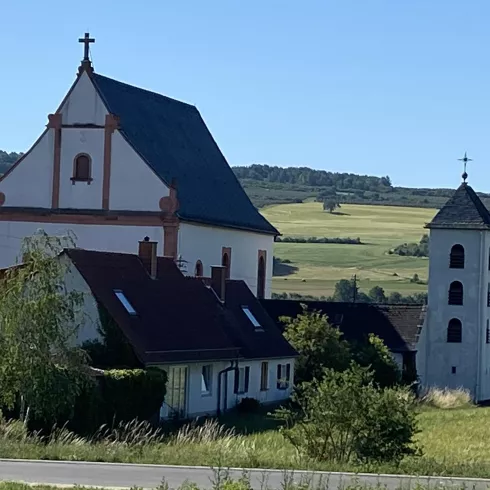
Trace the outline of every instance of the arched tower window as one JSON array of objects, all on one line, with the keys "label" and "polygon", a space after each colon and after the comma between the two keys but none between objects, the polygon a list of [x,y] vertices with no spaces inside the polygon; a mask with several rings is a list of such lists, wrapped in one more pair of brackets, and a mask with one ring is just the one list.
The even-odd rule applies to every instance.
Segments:
[{"label": "arched tower window", "polygon": [[86,154],[80,154],[75,157],[74,161],[72,181],[80,181],[89,182],[92,180],[91,175],[91,161],[90,157]]},{"label": "arched tower window", "polygon": [[450,284],[448,295],[448,304],[451,305],[463,305],[463,285],[460,281],[455,281]]},{"label": "arched tower window", "polygon": [[463,269],[465,261],[465,253],[464,248],[461,244],[456,244],[451,248],[450,257],[450,268],[459,269]]},{"label": "arched tower window", "polygon": [[197,260],[195,267],[195,276],[198,277],[202,277],[203,275],[203,266],[201,261],[199,260]]},{"label": "arched tower window", "polygon": [[449,321],[447,332],[447,343],[462,343],[462,322],[458,319],[454,318]]},{"label": "arched tower window", "polygon": [[265,298],[266,274],[266,250],[259,250],[258,259],[257,283],[257,298]]},{"label": "arched tower window", "polygon": [[222,258],[221,265],[226,268],[226,273],[225,275],[226,279],[229,279],[231,274],[231,248],[229,247],[223,247],[222,250]]}]

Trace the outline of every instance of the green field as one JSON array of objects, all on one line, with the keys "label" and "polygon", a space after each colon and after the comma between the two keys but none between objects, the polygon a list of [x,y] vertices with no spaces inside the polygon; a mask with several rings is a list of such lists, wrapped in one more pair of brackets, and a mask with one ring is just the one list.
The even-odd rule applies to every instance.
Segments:
[{"label": "green field", "polygon": [[338,214],[333,214],[323,211],[322,203],[310,202],[309,203],[277,205],[264,208],[261,213],[285,235],[290,236],[343,237],[360,238],[365,245],[335,244],[319,244],[275,243],[274,255],[282,259],[288,259],[297,270],[288,276],[273,277],[273,292],[293,292],[318,296],[332,294],[335,283],[341,279],[349,279],[356,273],[361,290],[366,291],[376,285],[383,287],[387,293],[397,291],[405,295],[425,291],[427,286],[409,282],[416,272],[423,281],[427,279],[428,260],[426,258],[406,257],[386,254],[389,249],[406,242],[418,242],[423,234],[427,232],[423,227],[436,213],[435,209],[365,205],[343,205]]}]

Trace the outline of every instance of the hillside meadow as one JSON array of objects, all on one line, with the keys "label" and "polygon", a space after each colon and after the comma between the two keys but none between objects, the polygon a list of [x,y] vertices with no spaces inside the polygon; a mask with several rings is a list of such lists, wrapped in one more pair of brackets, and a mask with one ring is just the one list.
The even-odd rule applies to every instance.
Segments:
[{"label": "hillside meadow", "polygon": [[361,290],[366,292],[375,285],[383,287],[387,293],[397,291],[405,295],[426,291],[426,285],[413,283],[409,280],[417,273],[422,280],[427,280],[428,268],[428,258],[412,257],[404,257],[387,254],[388,250],[406,242],[418,242],[426,231],[423,226],[432,219],[437,210],[423,208],[369,205],[344,205],[333,214],[323,211],[322,203],[314,202],[268,206],[260,211],[284,236],[347,237],[361,239],[364,245],[307,243],[275,243],[274,256],[291,261],[290,267],[298,268],[288,275],[273,278],[273,291],[277,293],[284,292],[293,292],[318,296],[332,294],[336,282],[342,279],[349,279],[356,274]]}]

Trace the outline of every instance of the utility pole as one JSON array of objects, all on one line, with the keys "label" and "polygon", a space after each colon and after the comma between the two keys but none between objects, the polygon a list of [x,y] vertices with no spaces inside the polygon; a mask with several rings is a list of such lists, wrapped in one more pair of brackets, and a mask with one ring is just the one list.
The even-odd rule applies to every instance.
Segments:
[{"label": "utility pole", "polygon": [[352,282],[353,280],[353,303],[356,303],[357,295],[357,277],[356,273],[353,277]]}]

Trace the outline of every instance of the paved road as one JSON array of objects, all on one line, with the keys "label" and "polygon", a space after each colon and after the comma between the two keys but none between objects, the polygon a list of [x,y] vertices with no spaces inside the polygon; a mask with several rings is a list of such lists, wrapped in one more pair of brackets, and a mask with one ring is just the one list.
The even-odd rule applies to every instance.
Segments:
[{"label": "paved road", "polygon": [[[194,482],[204,489],[211,488],[214,475],[212,469],[200,467],[187,467],[93,463],[28,461],[22,460],[0,460],[0,481],[21,481],[29,483],[39,483],[65,485],[103,486],[117,488],[127,488],[134,485],[148,489],[156,487],[164,477],[171,488],[176,488],[187,480]],[[292,476],[296,481],[305,478],[322,479],[328,483],[328,488],[335,490],[353,480],[372,485],[380,484],[390,490],[402,488],[406,489],[418,483],[428,484],[432,487],[442,483],[460,489],[464,487],[477,490],[486,490],[490,488],[490,480],[466,479],[422,478],[394,475],[355,475],[344,473],[314,474],[296,471]],[[281,489],[285,476],[285,472],[272,470],[251,470],[252,487],[259,489],[264,489],[263,481],[272,489]],[[239,477],[242,471],[234,470],[230,472],[232,476]]]}]

